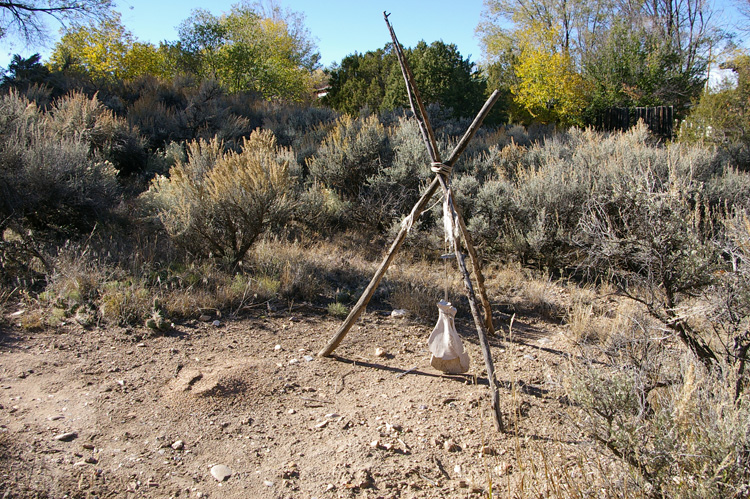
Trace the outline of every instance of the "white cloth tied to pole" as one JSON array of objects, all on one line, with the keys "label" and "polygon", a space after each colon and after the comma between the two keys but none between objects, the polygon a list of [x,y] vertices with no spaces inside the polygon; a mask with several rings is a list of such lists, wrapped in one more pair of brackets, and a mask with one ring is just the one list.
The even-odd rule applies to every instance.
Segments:
[{"label": "white cloth tied to pole", "polygon": [[470,364],[470,359],[455,328],[454,320],[457,310],[448,301],[442,300],[438,304],[439,316],[438,321],[428,340],[428,347],[432,354],[431,364],[434,368],[447,373],[456,374],[467,372]]}]

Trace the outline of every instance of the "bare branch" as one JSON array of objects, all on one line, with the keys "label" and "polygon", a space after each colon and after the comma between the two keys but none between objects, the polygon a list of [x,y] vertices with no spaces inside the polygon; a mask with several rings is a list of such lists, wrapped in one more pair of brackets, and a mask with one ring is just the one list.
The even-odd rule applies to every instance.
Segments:
[{"label": "bare branch", "polygon": [[16,36],[26,42],[39,41],[44,40],[47,36],[46,19],[53,19],[63,26],[88,21],[105,19],[110,15],[113,5],[111,0],[52,0],[44,2],[37,0],[28,0],[24,1],[0,1],[0,38],[11,36]]}]

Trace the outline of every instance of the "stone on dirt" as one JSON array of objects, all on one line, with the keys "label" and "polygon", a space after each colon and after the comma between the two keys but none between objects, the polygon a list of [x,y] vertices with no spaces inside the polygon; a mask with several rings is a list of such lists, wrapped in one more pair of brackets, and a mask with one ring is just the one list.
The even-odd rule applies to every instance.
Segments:
[{"label": "stone on dirt", "polygon": [[220,464],[212,467],[210,470],[211,475],[218,481],[221,482],[229,478],[233,473],[231,469],[225,465]]},{"label": "stone on dirt", "polygon": [[68,442],[73,440],[77,438],[78,436],[77,432],[67,432],[55,436],[54,439],[55,440],[64,442]]}]

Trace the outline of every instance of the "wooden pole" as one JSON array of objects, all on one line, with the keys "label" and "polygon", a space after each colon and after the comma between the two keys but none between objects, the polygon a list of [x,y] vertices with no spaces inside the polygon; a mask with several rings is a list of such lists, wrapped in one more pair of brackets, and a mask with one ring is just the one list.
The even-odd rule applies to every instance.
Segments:
[{"label": "wooden pole", "polygon": [[[499,390],[494,370],[494,365],[491,354],[490,346],[487,337],[485,326],[478,310],[474,289],[462,254],[460,250],[459,243],[457,238],[451,237],[453,244],[453,248],[460,272],[461,272],[471,311],[478,334],[484,362],[487,371],[488,383],[490,388],[493,413],[493,420],[497,431],[503,431],[502,413],[499,404]],[[442,174],[437,175],[445,194],[443,195],[447,196],[447,203],[449,207],[454,221],[458,221],[458,214],[453,203],[451,190]]]}]

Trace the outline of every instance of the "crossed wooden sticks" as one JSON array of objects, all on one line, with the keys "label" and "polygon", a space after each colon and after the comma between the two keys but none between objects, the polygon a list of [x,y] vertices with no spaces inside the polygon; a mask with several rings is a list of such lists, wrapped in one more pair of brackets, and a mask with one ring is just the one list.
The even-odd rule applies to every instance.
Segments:
[{"label": "crossed wooden sticks", "polygon": [[[376,271],[371,281],[356,304],[331,340],[317,355],[325,357],[330,356],[361,315],[413,224],[425,209],[438,188],[442,188],[444,199],[444,216],[447,235],[462,275],[471,311],[478,334],[491,390],[494,421],[497,431],[503,431],[502,415],[499,406],[499,394],[489,345],[486,332],[494,333],[491,310],[478,258],[469,232],[460,213],[454,205],[450,179],[452,167],[466,148],[499,96],[497,89],[491,95],[446,161],[442,162],[438,149],[436,140],[413,76],[392,26],[388,19],[389,14],[384,13],[385,21],[389,29],[405,82],[412,111],[416,118],[431,160],[432,171],[436,173],[433,181],[401,224],[401,228],[383,261]],[[463,255],[460,250],[459,239],[454,236],[456,226],[468,253],[480,293],[482,317],[473,286]]]}]

